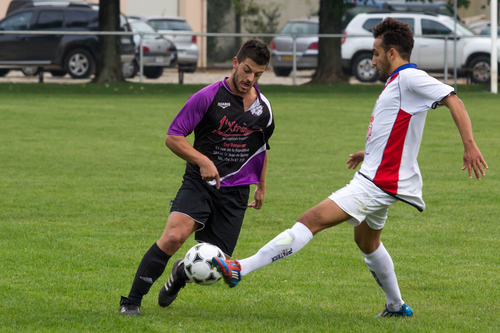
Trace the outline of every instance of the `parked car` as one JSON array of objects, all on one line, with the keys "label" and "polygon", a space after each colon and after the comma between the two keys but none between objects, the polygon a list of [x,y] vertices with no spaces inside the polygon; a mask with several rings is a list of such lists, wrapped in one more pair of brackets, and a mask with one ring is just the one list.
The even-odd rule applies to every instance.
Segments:
[{"label": "parked car", "polygon": [[135,59],[131,62],[123,66],[123,73],[126,78],[132,78],[136,76],[140,65],[140,52],[141,36],[139,33],[146,33],[143,37],[143,72],[146,77],[154,79],[161,76],[165,67],[174,67],[177,62],[177,51],[175,45],[170,41],[158,33],[157,33],[155,29],[146,22],[132,19],[129,19],[129,23],[133,32],[136,33],[133,37],[135,46]]},{"label": "parked car", "polygon": [[[417,13],[366,13],[357,15],[348,25],[345,30],[346,37],[342,45],[342,63],[346,71],[351,71],[360,81],[371,82],[378,79],[378,73],[372,65],[372,47],[373,43],[372,28],[386,17],[392,17],[400,21],[408,23],[413,30],[416,37],[413,51],[411,57],[411,62],[417,64],[419,68],[431,72],[443,72],[445,61],[445,38],[440,36],[449,36],[446,42],[447,54],[447,64],[449,69],[453,69],[454,61],[453,43],[455,20],[449,16]],[[457,26],[457,66],[460,75],[468,75],[474,83],[488,83],[490,79],[490,59],[491,41],[486,38],[476,35],[459,21]],[[349,35],[366,35],[366,37],[349,37]],[[500,50],[500,43],[496,46]]]},{"label": "parked car", "polygon": [[[275,36],[271,42],[271,58],[270,63],[276,76],[288,76],[292,70],[293,64],[293,38],[289,36]],[[297,70],[315,69],[317,67],[318,47],[318,38],[315,36],[306,36],[296,38],[296,66]],[[308,18],[292,20],[288,21],[279,34],[318,34],[319,30],[319,20],[316,16],[312,18]]]},{"label": "parked car", "polygon": [[[452,5],[445,1],[434,1],[430,2],[414,1],[409,2],[407,1],[390,1],[388,2],[383,2],[381,9],[385,11],[390,11],[396,13],[431,13],[449,16],[454,18],[454,10]],[[457,18],[460,22],[460,18],[457,14]]]},{"label": "parked car", "polygon": [[[68,73],[74,78],[88,78],[95,70],[96,60],[99,48],[99,37],[94,35],[76,35],[52,34],[48,35],[32,34],[12,34],[0,33],[0,75],[6,75],[10,69],[19,69],[28,67],[43,68],[56,76],[62,76]],[[0,21],[0,31],[98,31],[98,6],[85,3],[58,2],[57,4],[48,2],[27,4],[16,10]],[[121,44],[121,61],[125,63],[133,60],[135,56],[134,47],[132,36],[122,36],[120,40]],[[125,16],[121,15],[120,22],[122,31],[131,31],[130,27]]]},{"label": "parked car", "polygon": [[[23,7],[27,6],[31,6],[34,4],[39,4],[43,3],[45,4],[49,3],[54,4],[59,4],[65,2],[66,4],[69,0],[11,0],[7,9],[6,16],[15,11]],[[74,2],[85,3],[85,0],[71,0],[71,2]]]},{"label": "parked car", "polygon": [[185,19],[181,17],[163,16],[128,16],[131,18],[144,21],[150,24],[151,26],[165,37],[174,43],[177,49],[178,55],[178,65],[179,69],[185,72],[196,72],[199,54],[196,35],[187,34],[177,34],[177,32],[192,32],[192,29]]},{"label": "parked car", "polygon": [[[491,35],[491,26],[488,26],[484,28],[478,33],[481,35]],[[500,36],[500,26],[498,26],[497,29],[497,36]]]},{"label": "parked car", "polygon": [[[386,13],[391,12],[395,14],[402,12],[410,12],[421,13],[426,12],[454,16],[453,8],[446,1],[434,1],[429,3],[397,1],[359,1],[351,0],[352,7],[346,10],[342,18],[342,29],[344,30],[353,18],[362,13],[377,13],[381,12]],[[276,36],[271,43],[271,65],[274,71],[277,76],[287,76],[292,72],[293,58],[293,38],[288,36]],[[318,42],[318,38],[313,36],[296,37],[296,62],[297,70],[302,70],[315,69],[317,66]],[[319,34],[319,21],[318,17],[309,17],[299,19],[289,20],[279,34]]]}]

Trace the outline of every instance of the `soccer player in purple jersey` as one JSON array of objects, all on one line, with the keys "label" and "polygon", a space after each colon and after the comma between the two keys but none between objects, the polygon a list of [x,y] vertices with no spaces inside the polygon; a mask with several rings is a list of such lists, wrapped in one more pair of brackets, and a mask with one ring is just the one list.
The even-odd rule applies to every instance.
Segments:
[{"label": "soccer player in purple jersey", "polygon": [[417,160],[427,111],[443,105],[449,108],[462,139],[464,147],[463,170],[467,169],[471,179],[473,171],[478,179],[485,175],[483,167],[488,168],[473,138],[471,123],[464,105],[451,88],[428,75],[409,62],[414,43],[413,33],[409,25],[390,18],[386,19],[373,28],[374,41],[372,62],[386,82],[372,113],[366,139],[365,150],[352,154],[347,162],[352,169],[363,163],[350,184],[335,192],[321,203],[305,212],[294,226],[280,234],[259,250],[254,256],[241,260],[221,260],[213,258],[212,263],[222,273],[227,284],[231,287],[235,287],[244,275],[295,253],[305,246],[318,232],[346,221],[354,227],[354,240],[363,254],[368,268],[386,296],[385,308],[377,317],[410,317],[414,312],[402,299],[391,257],[379,239],[387,217],[388,208],[397,201],[402,201],[422,211],[425,207],[422,197],[422,181]]},{"label": "soccer player in purple jersey", "polygon": [[[270,59],[270,52],[265,44],[256,40],[249,40],[241,48],[233,61],[233,70],[231,76],[204,88],[191,96],[170,125],[165,142],[168,148],[187,163],[182,185],[173,201],[163,234],[145,254],[138,268],[128,297],[121,296],[120,313],[124,315],[141,315],[140,308],[142,299],[149,291],[153,283],[162,275],[169,260],[194,231],[196,241],[209,243],[218,246],[229,259],[236,245],[247,206],[261,209],[266,187],[267,151],[270,147],[268,141],[274,130],[274,121],[270,103],[255,85],[266,69]],[[158,301],[159,305],[165,307],[171,304],[188,281],[184,268],[183,259],[177,259],[174,263],[170,277],[160,290]],[[250,184],[256,184],[253,202],[248,203]],[[185,137],[194,132],[194,145],[190,144]]]}]

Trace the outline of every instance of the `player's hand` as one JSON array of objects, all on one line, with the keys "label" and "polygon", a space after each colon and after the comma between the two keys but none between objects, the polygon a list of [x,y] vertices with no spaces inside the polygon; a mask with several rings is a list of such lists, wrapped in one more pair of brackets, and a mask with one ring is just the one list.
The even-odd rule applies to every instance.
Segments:
[{"label": "player's hand", "polygon": [[485,173],[483,169],[483,165],[488,170],[488,166],[483,158],[481,153],[478,147],[477,147],[475,143],[469,147],[466,147],[463,158],[464,163],[462,169],[463,170],[468,169],[469,178],[472,179],[472,172],[473,170],[477,179],[481,181],[481,175],[485,177]]},{"label": "player's hand", "polygon": [[216,180],[216,188],[219,189],[220,187],[220,177],[217,169],[213,162],[210,159],[206,158],[202,163],[199,163],[200,171],[201,176],[204,181],[211,181]]},{"label": "player's hand", "polygon": [[356,169],[359,164],[364,160],[365,151],[361,151],[348,155],[351,157],[347,160],[347,164],[349,164],[348,169]]},{"label": "player's hand", "polygon": [[248,207],[252,207],[256,209],[261,209],[263,204],[264,200],[265,189],[264,189],[259,186],[258,185],[254,193],[254,201],[248,204]]}]

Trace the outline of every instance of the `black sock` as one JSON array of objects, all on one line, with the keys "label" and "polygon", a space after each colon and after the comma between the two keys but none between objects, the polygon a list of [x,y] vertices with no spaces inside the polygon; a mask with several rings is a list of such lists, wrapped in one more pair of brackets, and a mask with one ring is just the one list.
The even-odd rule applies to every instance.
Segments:
[{"label": "black sock", "polygon": [[177,276],[179,280],[184,281],[189,281],[189,279],[186,274],[185,271],[184,267],[185,267],[183,263],[182,265],[180,265],[177,271]]},{"label": "black sock", "polygon": [[143,296],[147,294],[153,284],[163,273],[170,257],[159,248],[155,242],[144,256],[140,264],[133,282],[131,290],[128,297],[133,304],[140,306]]}]

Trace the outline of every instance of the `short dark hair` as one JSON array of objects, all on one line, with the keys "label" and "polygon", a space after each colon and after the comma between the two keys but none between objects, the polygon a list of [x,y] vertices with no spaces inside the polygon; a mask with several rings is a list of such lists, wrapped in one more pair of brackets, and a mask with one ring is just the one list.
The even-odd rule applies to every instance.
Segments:
[{"label": "short dark hair", "polygon": [[267,66],[270,60],[270,53],[268,48],[266,44],[255,39],[251,39],[244,43],[240,49],[236,56],[239,62],[243,61],[247,58],[249,58],[259,65],[265,65]]},{"label": "short dark hair", "polygon": [[408,24],[394,19],[390,17],[388,17],[376,25],[372,30],[374,38],[381,38],[382,40],[381,47],[387,52],[391,48],[396,49],[401,57],[405,60],[409,61],[414,44],[413,32]]}]

